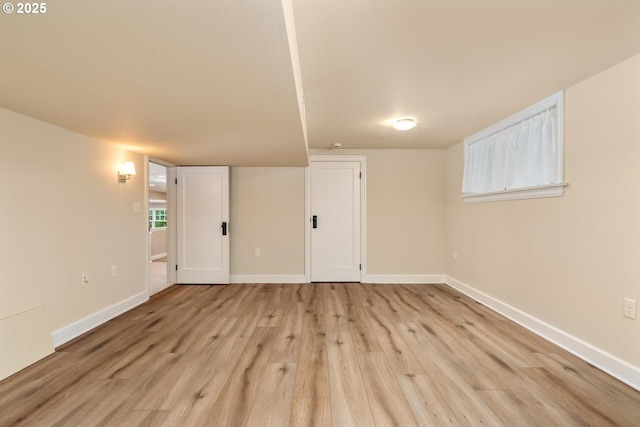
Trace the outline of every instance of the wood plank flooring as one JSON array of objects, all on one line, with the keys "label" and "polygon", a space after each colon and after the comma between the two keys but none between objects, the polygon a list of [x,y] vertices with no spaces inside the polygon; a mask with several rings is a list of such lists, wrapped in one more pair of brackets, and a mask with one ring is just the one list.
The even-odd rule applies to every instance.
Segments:
[{"label": "wood plank flooring", "polygon": [[0,383],[0,426],[411,426],[640,426],[640,393],[444,285],[243,284],[223,286],[174,286],[154,296],[149,302],[58,348],[56,353]]}]

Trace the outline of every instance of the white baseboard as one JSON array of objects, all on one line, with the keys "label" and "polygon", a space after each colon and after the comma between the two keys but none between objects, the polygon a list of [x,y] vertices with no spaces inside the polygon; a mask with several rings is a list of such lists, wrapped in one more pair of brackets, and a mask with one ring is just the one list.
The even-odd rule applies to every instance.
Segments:
[{"label": "white baseboard", "polygon": [[384,284],[432,284],[445,283],[445,274],[433,274],[431,275],[365,275],[363,283]]},{"label": "white baseboard", "polygon": [[151,256],[150,259],[152,261],[162,258],[166,257],[167,255],[166,251],[165,253],[158,254],[154,255]]},{"label": "white baseboard", "polygon": [[495,311],[501,314],[540,336],[557,345],[630,386],[640,391],[640,368],[629,363],[568,333],[482,292],[449,276],[446,276],[446,284],[456,289]]},{"label": "white baseboard", "polygon": [[52,335],[54,347],[57,347],[106,322],[131,309],[145,302],[149,299],[147,291],[144,291],[97,312],[71,324],[53,332]]},{"label": "white baseboard", "polygon": [[304,274],[297,275],[230,275],[230,283],[270,283],[274,284],[283,283],[306,283],[306,278]]},{"label": "white baseboard", "polygon": [[[445,283],[445,274],[436,274],[434,275],[365,275],[362,283],[391,284],[428,284]],[[298,275],[230,275],[230,283],[309,283],[308,278],[303,274]]]}]

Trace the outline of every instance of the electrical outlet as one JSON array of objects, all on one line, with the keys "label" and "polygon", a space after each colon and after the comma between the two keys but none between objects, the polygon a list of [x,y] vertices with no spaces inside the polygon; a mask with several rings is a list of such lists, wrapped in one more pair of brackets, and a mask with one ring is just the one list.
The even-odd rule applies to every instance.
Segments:
[{"label": "electrical outlet", "polygon": [[89,283],[89,277],[87,272],[83,272],[85,273],[82,273],[82,285],[88,285]]},{"label": "electrical outlet", "polygon": [[636,300],[635,300],[628,298],[624,298],[624,316],[632,319],[636,319]]},{"label": "electrical outlet", "polygon": [[116,277],[117,275],[117,267],[116,265],[112,265],[111,268],[111,277]]},{"label": "electrical outlet", "polygon": [[261,249],[259,248],[255,248],[255,256],[257,257],[261,256]]},{"label": "electrical outlet", "polygon": [[454,250],[453,253],[453,259],[456,260],[458,259],[458,254],[457,250]]}]

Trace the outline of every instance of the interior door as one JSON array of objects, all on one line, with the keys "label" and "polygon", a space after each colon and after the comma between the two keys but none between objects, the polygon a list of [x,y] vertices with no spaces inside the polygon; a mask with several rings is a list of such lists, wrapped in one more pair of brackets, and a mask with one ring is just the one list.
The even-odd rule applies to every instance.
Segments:
[{"label": "interior door", "polygon": [[311,282],[360,282],[360,196],[361,186],[359,162],[334,161],[312,161],[310,165],[311,213]]},{"label": "interior door", "polygon": [[177,267],[177,283],[186,284],[229,284],[229,167],[177,167]]}]

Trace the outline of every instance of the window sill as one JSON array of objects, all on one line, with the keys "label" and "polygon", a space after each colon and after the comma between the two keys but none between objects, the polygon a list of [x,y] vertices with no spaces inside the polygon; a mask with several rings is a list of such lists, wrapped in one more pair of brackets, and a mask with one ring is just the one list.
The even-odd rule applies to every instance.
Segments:
[{"label": "window sill", "polygon": [[568,183],[562,183],[543,186],[499,191],[479,194],[463,194],[462,197],[465,203],[476,203],[498,201],[540,198],[555,197],[562,197],[564,194],[564,190]]}]

